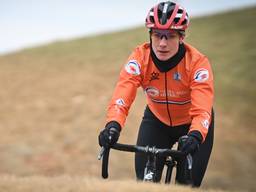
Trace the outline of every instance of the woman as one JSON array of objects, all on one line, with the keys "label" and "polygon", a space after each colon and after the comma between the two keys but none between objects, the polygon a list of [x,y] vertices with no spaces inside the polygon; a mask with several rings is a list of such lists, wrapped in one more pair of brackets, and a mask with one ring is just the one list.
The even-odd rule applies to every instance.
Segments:
[{"label": "woman", "polygon": [[[147,104],[140,127],[136,145],[146,146],[147,145],[159,148],[165,148],[172,147],[182,136],[187,135],[187,136],[181,149],[184,153],[193,155],[192,185],[196,187],[200,186],[207,167],[213,144],[213,132],[214,124],[212,107],[214,94],[213,85],[213,76],[210,64],[207,58],[196,49],[190,45],[184,42],[185,32],[189,24],[189,18],[185,9],[173,2],[162,2],[151,8],[146,18],[146,26],[149,30],[150,42],[137,47],[130,56],[127,63],[122,70],[112,98],[108,108],[106,125],[99,135],[99,142],[100,146],[108,147],[117,142],[120,132],[124,125],[130,107],[135,98],[138,87],[142,87],[146,93]],[[137,179],[143,179],[144,169],[146,161],[146,157],[140,154],[135,154],[135,166]],[[160,181],[165,159],[160,159],[157,164],[157,180]],[[187,184],[182,178],[176,177],[178,183]]]}]

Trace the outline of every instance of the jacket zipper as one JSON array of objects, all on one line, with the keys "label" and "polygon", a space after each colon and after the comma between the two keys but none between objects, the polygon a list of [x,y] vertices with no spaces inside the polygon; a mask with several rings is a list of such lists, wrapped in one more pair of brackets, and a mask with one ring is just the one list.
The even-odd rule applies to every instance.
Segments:
[{"label": "jacket zipper", "polygon": [[167,111],[169,118],[170,122],[170,126],[172,126],[172,122],[169,108],[168,94],[167,90],[168,92],[168,90],[167,86],[168,88],[167,83],[167,72],[165,72],[165,89],[166,95],[165,93],[166,97]]}]

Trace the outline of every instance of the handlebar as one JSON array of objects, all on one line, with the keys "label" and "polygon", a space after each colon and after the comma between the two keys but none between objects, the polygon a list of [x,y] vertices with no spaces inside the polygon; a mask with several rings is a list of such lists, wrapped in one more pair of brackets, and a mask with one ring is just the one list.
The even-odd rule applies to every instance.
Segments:
[{"label": "handlebar", "polygon": [[117,143],[111,147],[113,149],[128,152],[142,153],[151,155],[149,154],[161,156],[167,157],[165,156],[170,156],[175,159],[177,159],[185,157],[185,155],[183,152],[175,150],[167,149],[162,149],[154,147],[145,146],[130,145]]},{"label": "handlebar", "polygon": [[[143,153],[149,155],[157,156],[161,156],[165,157],[170,156],[174,159],[179,159],[184,158],[187,156],[183,152],[175,150],[167,149],[162,149],[154,147],[145,146],[141,146],[124,144],[117,143],[110,147],[113,149],[128,152]],[[108,163],[110,148],[106,148],[102,147],[98,156],[98,160],[102,160],[101,159],[103,156],[102,165],[102,176],[104,179],[108,178]]]}]

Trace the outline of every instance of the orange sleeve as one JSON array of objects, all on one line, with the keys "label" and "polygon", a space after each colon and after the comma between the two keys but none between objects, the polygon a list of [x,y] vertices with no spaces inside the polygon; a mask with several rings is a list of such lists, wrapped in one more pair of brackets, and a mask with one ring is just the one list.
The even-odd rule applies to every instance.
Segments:
[{"label": "orange sleeve", "polygon": [[107,123],[111,121],[116,121],[121,125],[122,129],[124,125],[130,108],[136,96],[137,90],[137,88],[141,85],[142,77],[142,69],[138,51],[136,50],[135,50],[128,59],[127,63],[125,64],[120,73],[119,79],[116,86],[111,100],[108,107],[107,114],[107,120],[106,118]]},{"label": "orange sleeve", "polygon": [[210,64],[207,58],[204,56],[196,62],[192,68],[191,80],[190,88],[191,86],[191,98],[192,106],[190,110],[190,115],[192,119],[191,127],[190,128],[189,132],[193,131],[195,130],[200,132],[203,138],[203,142],[205,139],[207,134],[211,119],[214,95],[213,74]]}]

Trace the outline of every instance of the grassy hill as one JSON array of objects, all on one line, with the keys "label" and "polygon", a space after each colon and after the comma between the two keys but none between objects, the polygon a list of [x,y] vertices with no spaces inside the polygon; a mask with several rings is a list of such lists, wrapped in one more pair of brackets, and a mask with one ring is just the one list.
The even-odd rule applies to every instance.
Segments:
[{"label": "grassy hill", "polygon": [[[87,178],[95,178],[94,187],[91,191],[96,191],[99,185],[110,187],[115,180],[122,180],[118,189],[126,191],[135,184],[128,183],[134,178],[133,163],[133,156],[129,154],[122,154],[118,152],[113,152],[110,160],[110,178],[108,183],[98,179],[100,175],[100,163],[96,159],[99,149],[97,142],[97,136],[104,123],[105,112],[121,67],[126,61],[127,57],[137,44],[147,41],[148,37],[147,32],[143,27],[132,30],[74,40],[66,42],[58,42],[44,46],[25,50],[0,57],[0,133],[1,137],[0,142],[0,189],[8,191],[34,191],[36,187],[43,191],[48,186],[55,188],[63,183],[70,183],[69,179],[60,175],[66,175],[81,178],[74,181],[86,186]],[[215,83],[216,97],[215,102],[216,120],[215,143],[207,174],[204,181],[203,189],[256,190],[254,181],[256,156],[255,147],[256,142],[255,137],[256,112],[254,110],[256,94],[255,85],[256,80],[255,75],[256,44],[254,36],[256,29],[255,23],[256,15],[256,8],[254,8],[201,18],[193,19],[186,41],[192,44],[208,56],[212,64],[215,76]],[[119,141],[129,143],[135,143],[138,128],[144,108],[145,103],[143,94],[140,90],[128,118],[126,126]],[[154,191],[152,187],[140,186],[147,191]],[[55,179],[49,178],[44,176],[54,176]],[[64,186],[62,191],[69,191]],[[25,182],[27,188],[21,185]],[[33,176],[39,174],[39,178]]]}]

